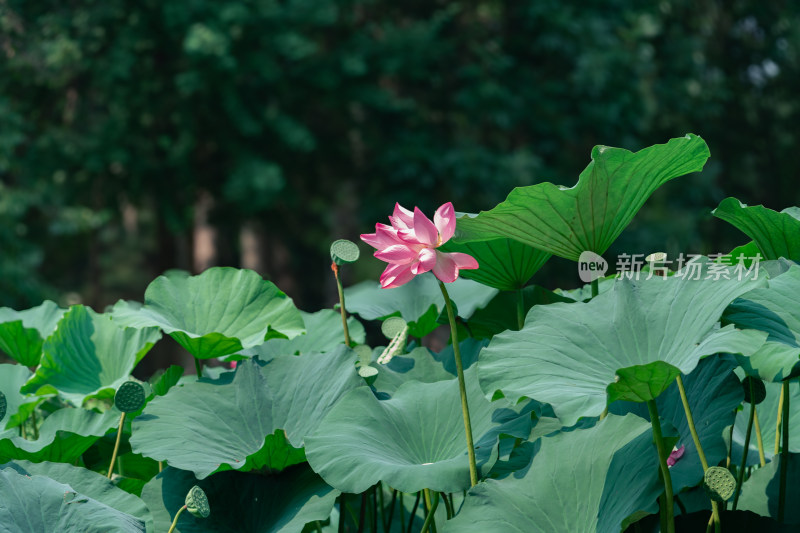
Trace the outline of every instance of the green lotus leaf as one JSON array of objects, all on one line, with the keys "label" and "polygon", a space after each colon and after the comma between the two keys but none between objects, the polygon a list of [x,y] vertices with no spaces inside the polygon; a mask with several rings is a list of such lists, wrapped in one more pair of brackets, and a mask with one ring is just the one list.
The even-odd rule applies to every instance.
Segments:
[{"label": "green lotus leaf", "polygon": [[[774,459],[774,447],[778,406],[781,393],[782,383],[765,383],[766,393],[765,400],[756,406],[764,447],[765,456],[768,461]],[[800,388],[794,383],[789,387],[790,399],[789,428],[789,451],[795,453],[800,453],[800,409],[794,408],[800,405]],[[733,437],[732,456],[738,464],[741,460],[747,425],[750,412],[750,404],[745,404],[737,414],[733,429]],[[753,428],[748,452],[747,465],[759,465],[759,459],[755,429]],[[723,434],[727,441],[730,433],[727,429]]]},{"label": "green lotus leaf", "polygon": [[47,385],[54,387],[65,397],[79,404],[87,397],[102,393],[112,396],[117,388],[127,380],[136,365],[161,337],[160,331],[156,328],[137,329],[133,328],[121,328],[111,320],[110,316],[96,313],[80,304],[70,308],[59,322],[56,331],[44,342],[42,360],[34,375],[22,389],[22,393],[32,393]]},{"label": "green lotus leaf", "polygon": [[[517,309],[517,301],[519,296],[517,292],[504,291],[499,293],[491,300],[487,306],[474,312],[468,322],[469,330],[474,338],[489,338],[506,330],[518,330]],[[561,302],[572,303],[573,299],[556,293],[535,285],[531,285],[522,289],[523,305],[523,311],[526,315],[533,306]]]},{"label": "green lotus leaf", "polygon": [[[684,386],[701,443],[709,464],[716,465],[727,456],[727,445],[723,435],[735,418],[735,410],[741,402],[743,395],[739,380],[733,372],[736,362],[730,357],[709,357],[700,361],[696,368],[688,375],[683,377]],[[677,384],[673,383],[656,400],[659,416],[674,426],[680,436],[677,446],[685,446],[684,455],[669,469],[675,493],[698,484],[703,478],[704,472],[691,435]],[[615,402],[609,406],[609,412],[621,415],[631,412],[647,420],[649,416],[647,407],[641,403]]]},{"label": "green lotus leaf", "polygon": [[0,431],[17,426],[23,421],[27,419],[38,403],[45,399],[41,396],[35,396],[20,394],[20,389],[33,374],[24,366],[20,365],[2,364],[0,368],[0,391],[5,395],[6,406],[5,417],[0,417]]},{"label": "green lotus leaf", "polygon": [[758,352],[749,357],[738,357],[739,361],[748,373],[768,381],[780,381],[796,373],[800,368],[800,307],[797,302],[800,291],[800,266],[794,264],[784,273],[768,280],[768,287],[754,289],[734,301],[726,310],[723,316],[723,320],[740,328],[756,329],[768,333],[767,342]]},{"label": "green lotus leaf", "polygon": [[638,511],[655,512],[655,498],[664,489],[659,484],[656,452],[653,447],[649,423],[631,413],[623,418],[612,414],[592,428],[561,433],[541,440],[541,447],[524,475],[507,477],[501,480],[489,480],[471,489],[461,512],[442,529],[443,533],[484,533],[488,531],[509,531],[531,533],[617,533],[628,516]]},{"label": "green lotus leaf", "polygon": [[[342,346],[329,353],[275,358],[261,368],[254,359],[239,364],[232,379],[202,380],[173,388],[167,395],[154,398],[132,424],[131,446],[134,452],[194,473],[201,480],[216,471],[234,469],[245,471],[257,468],[279,470],[304,459],[301,453],[291,449],[303,447],[305,436],[311,433],[333,404],[346,392],[364,384],[355,369],[355,354]],[[317,384],[310,389],[308,383]]]},{"label": "green lotus leaf", "polygon": [[70,486],[41,475],[25,476],[9,468],[0,470],[0,499],[3,503],[0,507],[0,522],[6,531],[79,531],[83,533],[106,533],[110,531],[125,533],[143,533],[147,530],[143,521],[78,492]]},{"label": "green lotus leaf", "polygon": [[714,328],[727,304],[738,296],[764,283],[751,277],[715,280],[696,279],[688,275],[637,281],[620,278],[610,291],[603,293],[586,303],[560,303],[535,307],[528,313],[523,330],[498,334],[481,353],[478,364],[481,386],[489,397],[499,390],[512,402],[524,396],[551,404],[557,416],[566,425],[572,425],[582,416],[597,416],[604,410],[608,402],[607,397],[640,401],[655,398],[666,389],[678,372],[689,374],[702,357],[718,352],[755,352],[763,343],[765,334],[754,331],[739,331],[730,326],[718,330]]},{"label": "green lotus leaf", "polygon": [[730,197],[723,200],[711,214],[731,224],[747,235],[752,238],[764,258],[769,260],[773,260],[783,257],[797,262],[800,261],[800,207],[791,207],[779,212],[767,208],[763,206],[747,206],[735,198]]},{"label": "green lotus leaf", "polygon": [[[783,457],[779,456],[762,468],[757,470],[743,483],[741,495],[737,506],[740,510],[753,512],[759,515],[772,518],[777,520],[778,516],[780,479],[780,468]],[[790,452],[788,462],[784,522],[786,524],[800,524],[800,508],[796,504],[800,499],[800,454]]]},{"label": "green lotus leaf", "polygon": [[[434,383],[406,382],[387,400],[380,401],[367,386],[348,392],[330,411],[320,424],[314,434],[306,439],[306,453],[309,464],[330,485],[345,492],[360,493],[380,481],[403,492],[414,492],[427,488],[438,491],[452,492],[464,490],[470,486],[466,441],[457,379]],[[464,371],[473,433],[476,443],[492,428],[492,406],[483,396],[478,387],[474,367]],[[492,445],[475,447],[479,466],[488,472],[494,461]]]},{"label": "green lotus leaf", "polygon": [[115,408],[103,413],[77,408],[64,408],[53,413],[45,419],[40,428],[38,440],[27,440],[20,437],[17,428],[0,432],[0,464],[13,460],[29,460],[33,462],[49,461],[70,463],[76,460],[95,442],[118,424],[121,413]]},{"label": "green lotus leaf", "polygon": [[461,242],[499,238],[510,238],[543,251],[576,261],[582,252],[590,251],[603,254],[625,228],[652,193],[665,182],[683,175],[701,170],[710,154],[704,139],[689,133],[686,137],[671,139],[668,143],[649,147],[634,153],[623,149],[597,145],[592,151],[592,161],[581,174],[577,184],[570,189],[546,183],[517,188],[498,206],[473,218],[463,217],[458,220],[459,238]]},{"label": "green lotus leaf", "polygon": [[46,301],[39,306],[19,312],[8,308],[0,308],[0,349],[23,365],[30,367],[38,365],[41,357],[43,341],[54,331],[65,311],[52,301]]},{"label": "green lotus leaf", "polygon": [[119,302],[113,309],[114,320],[131,327],[159,327],[196,357],[203,359],[225,356],[260,345],[270,338],[278,337],[291,338],[304,332],[303,320],[291,299],[270,282],[264,280],[254,271],[215,266],[196,276],[181,274],[161,275],[146,288],[144,305],[140,306],[126,302]]},{"label": "green lotus leaf", "polygon": [[[302,354],[314,352],[320,353],[330,351],[344,343],[341,314],[337,311],[324,309],[315,313],[300,312],[306,328],[306,333],[290,339],[271,339],[261,345],[241,352],[241,354],[249,356],[257,355],[264,359],[269,359],[276,356],[285,355]],[[360,344],[365,342],[365,331],[363,326],[355,317],[349,317],[347,321],[351,341]]]},{"label": "green lotus leaf", "polygon": [[[417,276],[407,283],[399,287],[391,289],[382,289],[378,282],[366,281],[345,289],[345,300],[348,311],[357,314],[366,320],[383,319],[398,314],[409,324],[409,334],[414,337],[423,337],[438,327],[437,318],[444,308],[444,301],[436,277],[427,274]],[[447,285],[448,294],[458,309],[458,315],[465,319],[469,318],[476,309],[483,307],[497,294],[497,290],[473,281],[459,278],[454,282]]]},{"label": "green lotus leaf", "polygon": [[547,261],[552,255],[514,240],[505,238],[468,242],[461,242],[453,238],[442,246],[441,250],[445,252],[459,252],[468,254],[478,261],[479,268],[474,270],[461,270],[460,275],[466,278],[503,291],[512,291],[524,287],[530,279]]},{"label": "green lotus leaf", "polygon": [[295,533],[301,531],[306,523],[328,519],[339,492],[328,486],[306,465],[299,465],[276,475],[267,476],[253,475],[237,472],[222,472],[198,481],[190,472],[167,468],[147,484],[142,492],[142,498],[152,512],[156,532],[164,532],[168,530],[177,512],[184,504],[185,494],[196,484],[206,493],[211,509],[210,517],[202,519],[183,512],[178,520],[175,533]]},{"label": "green lotus leaf", "polygon": [[26,461],[18,461],[0,465],[0,469],[11,469],[22,475],[32,476],[36,475],[45,476],[56,481],[70,486],[74,490],[83,495],[123,513],[134,517],[147,524],[147,531],[153,531],[153,523],[151,514],[144,502],[139,498],[117,487],[109,480],[105,476],[89,470],[62,463],[53,463],[49,462],[33,463]]}]

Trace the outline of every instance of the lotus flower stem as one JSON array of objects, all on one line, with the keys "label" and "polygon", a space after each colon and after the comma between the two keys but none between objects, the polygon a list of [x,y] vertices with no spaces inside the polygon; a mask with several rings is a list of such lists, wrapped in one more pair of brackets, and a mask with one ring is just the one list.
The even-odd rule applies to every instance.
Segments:
[{"label": "lotus flower stem", "polygon": [[523,289],[519,288],[517,291],[517,318],[518,328],[520,331],[523,327],[525,318],[524,305],[524,298]]},{"label": "lotus flower stem", "polygon": [[777,413],[775,440],[774,455],[778,455],[780,452],[780,447],[781,425],[783,409],[784,398],[783,391],[782,392],[779,401]]},{"label": "lotus flower stem", "polygon": [[425,499],[428,509],[426,519],[421,530],[421,533],[427,533],[429,529],[435,532],[435,526],[434,517],[439,501],[439,493],[434,491],[432,496],[430,489],[424,489]]},{"label": "lotus flower stem", "polygon": [[[759,455],[760,466],[762,467],[766,466],[765,454],[762,435],[756,406],[754,403],[752,406],[754,414],[754,424],[758,447]],[[753,397],[751,392],[751,398]]]},{"label": "lotus flower stem", "polygon": [[455,316],[451,302],[446,288],[443,282],[439,279],[439,285],[446,305],[451,331],[451,337],[455,362],[456,366],[460,391],[462,410],[466,436],[469,462],[471,486],[477,485],[478,480],[477,469],[471,424],[469,412],[463,366],[461,357]]},{"label": "lotus flower stem", "polygon": [[[677,375],[677,383],[688,424],[692,438],[699,456],[704,473],[708,470],[709,466],[696,429],[681,374]],[[711,500],[712,508],[712,520],[715,525],[715,530],[720,531],[721,525],[718,502]]]},{"label": "lotus flower stem", "polygon": [[337,286],[338,295],[340,304],[340,309],[345,342],[346,346],[350,347],[351,343],[347,321],[344,292],[343,291],[343,286],[339,274],[339,269],[337,264],[334,261],[331,265],[331,269],[333,270]]},{"label": "lotus flower stem", "polygon": [[[741,463],[737,476],[737,482],[732,507],[732,511],[736,510],[746,468],[746,464],[751,436],[754,419],[754,413],[755,411],[751,402],[750,406],[750,410],[746,432]],[[754,398],[751,390],[751,400]]]},{"label": "lotus flower stem", "polygon": [[783,444],[781,452],[780,475],[780,485],[778,511],[778,522],[783,524],[785,511],[788,467],[789,457],[789,410],[790,406],[789,385],[789,380],[783,382],[782,387],[782,397],[783,401],[782,410],[782,422]]},{"label": "lotus flower stem", "polygon": [[125,417],[126,413],[122,411],[120,418],[118,431],[116,440],[111,459],[110,464],[107,475],[107,479],[111,479],[113,473],[113,469],[116,458],[118,451],[124,424]]},{"label": "lotus flower stem", "polygon": [[176,527],[179,518],[182,513],[187,509],[187,505],[183,505],[180,509],[175,516],[170,528],[167,533],[173,533]]},{"label": "lotus flower stem", "polygon": [[661,514],[666,523],[666,533],[675,533],[674,521],[673,498],[673,494],[672,483],[668,465],[666,461],[669,453],[666,449],[662,433],[659,417],[655,400],[648,400],[647,404],[650,417],[654,440],[657,448],[658,456],[665,488],[664,501],[664,505],[661,509]]}]

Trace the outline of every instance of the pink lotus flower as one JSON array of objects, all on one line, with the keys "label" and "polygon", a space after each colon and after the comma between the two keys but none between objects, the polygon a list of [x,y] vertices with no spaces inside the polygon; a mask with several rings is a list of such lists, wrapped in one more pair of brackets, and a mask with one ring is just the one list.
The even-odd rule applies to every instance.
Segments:
[{"label": "pink lotus flower", "polygon": [[459,269],[476,269],[480,266],[473,257],[463,253],[446,253],[436,250],[453,236],[456,226],[455,212],[452,203],[448,202],[437,209],[433,222],[417,208],[412,212],[396,203],[393,215],[389,217],[392,226],[376,223],[376,232],[372,234],[362,234],[360,239],[378,250],[373,254],[376,258],[389,263],[380,278],[381,288],[395,288],[407,283],[416,275],[431,271],[441,281],[447,283],[455,281],[458,277]]},{"label": "pink lotus flower", "polygon": [[684,454],[685,450],[685,446],[681,444],[680,448],[674,448],[670,454],[667,460],[668,467],[672,467],[681,459]]}]

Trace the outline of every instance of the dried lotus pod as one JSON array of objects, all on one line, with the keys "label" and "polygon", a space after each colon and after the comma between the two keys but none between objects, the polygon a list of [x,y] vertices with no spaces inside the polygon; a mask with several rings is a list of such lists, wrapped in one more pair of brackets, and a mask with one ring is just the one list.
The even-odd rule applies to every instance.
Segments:
[{"label": "dried lotus pod", "polygon": [[[744,391],[744,402],[751,403],[757,405],[764,401],[766,397],[766,386],[762,380],[751,376],[747,376],[743,379],[742,384]],[[751,401],[751,384],[752,384],[755,401]]]},{"label": "dried lotus pod", "polygon": [[704,489],[712,500],[719,502],[725,502],[731,498],[734,494],[736,486],[736,480],[727,468],[716,466],[712,466],[707,469],[704,476]]},{"label": "dried lotus pod", "polygon": [[114,401],[117,408],[124,413],[129,413],[137,411],[144,406],[146,399],[145,389],[141,384],[135,381],[127,381],[119,387],[115,395]]},{"label": "dried lotus pod", "polygon": [[186,509],[194,516],[200,518],[207,518],[210,514],[210,506],[206,494],[199,486],[194,485],[187,494],[185,501]]},{"label": "dried lotus pod", "polygon": [[341,239],[332,243],[330,250],[330,254],[333,262],[339,265],[356,262],[359,259],[360,253],[358,246],[351,241],[345,239]]}]

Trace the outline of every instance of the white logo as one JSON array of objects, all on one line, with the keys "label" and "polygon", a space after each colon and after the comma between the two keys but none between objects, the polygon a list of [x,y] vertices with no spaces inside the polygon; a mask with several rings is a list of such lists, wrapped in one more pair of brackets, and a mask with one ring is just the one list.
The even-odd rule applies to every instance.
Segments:
[{"label": "white logo", "polygon": [[593,252],[589,251],[585,251],[580,254],[578,262],[579,274],[580,279],[585,283],[589,283],[604,276],[608,269],[608,264],[604,258]]}]

